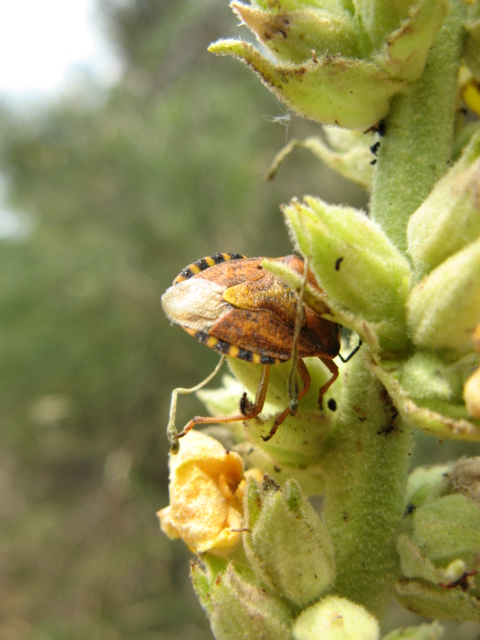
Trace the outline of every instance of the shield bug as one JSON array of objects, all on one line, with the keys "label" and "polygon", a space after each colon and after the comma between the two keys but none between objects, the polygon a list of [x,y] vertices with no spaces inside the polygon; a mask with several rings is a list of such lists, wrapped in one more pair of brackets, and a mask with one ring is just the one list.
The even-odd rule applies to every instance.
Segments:
[{"label": "shield bug", "polygon": [[[249,258],[235,253],[219,253],[196,261],[183,269],[162,297],[162,304],[167,317],[201,342],[227,356],[263,365],[255,400],[252,404],[243,394],[239,408],[241,414],[227,417],[194,417],[179,434],[174,425],[174,407],[177,393],[187,393],[185,389],[177,390],[173,396],[168,433],[173,449],[178,449],[178,439],[186,434],[195,424],[236,422],[251,419],[260,414],[264,404],[269,380],[270,366],[290,360],[293,352],[298,357],[296,367],[303,385],[298,394],[299,402],[310,388],[310,376],[302,358],[316,356],[327,366],[333,376],[319,389],[319,403],[321,407],[323,395],[338,376],[338,367],[333,361],[340,351],[340,325],[324,318],[303,303],[297,310],[297,295],[285,282],[265,270],[262,265],[263,258]],[[303,259],[294,255],[270,260],[282,263],[304,277],[304,281],[317,291],[322,292],[308,268],[305,278]],[[273,427],[264,440],[270,439],[287,416],[295,411],[296,399],[276,417]]]}]

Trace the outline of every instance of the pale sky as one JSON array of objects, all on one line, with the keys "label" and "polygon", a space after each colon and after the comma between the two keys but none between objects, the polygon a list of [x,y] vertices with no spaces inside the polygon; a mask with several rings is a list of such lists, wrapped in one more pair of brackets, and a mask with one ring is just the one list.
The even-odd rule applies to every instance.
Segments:
[{"label": "pale sky", "polygon": [[[28,108],[56,98],[79,72],[87,72],[101,83],[114,82],[120,71],[120,64],[109,48],[95,19],[95,0],[0,0],[0,100],[5,100],[15,106]],[[31,218],[13,210],[7,203],[8,184],[0,173],[0,240],[10,238],[20,238],[29,233],[31,228]]]},{"label": "pale sky", "polygon": [[6,96],[18,100],[33,98],[53,97],[75,71],[86,69],[100,80],[109,81],[118,71],[118,65],[102,36],[100,28],[96,25],[94,9],[94,0],[0,0],[0,97]]}]

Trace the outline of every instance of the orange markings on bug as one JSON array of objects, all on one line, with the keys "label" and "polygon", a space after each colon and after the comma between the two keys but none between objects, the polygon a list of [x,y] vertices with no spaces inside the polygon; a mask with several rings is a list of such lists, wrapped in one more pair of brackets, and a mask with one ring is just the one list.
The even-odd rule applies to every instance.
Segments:
[{"label": "orange markings on bug", "polygon": [[[200,259],[184,268],[172,285],[162,297],[162,304],[167,317],[201,342],[225,355],[264,365],[255,403],[243,414],[226,418],[194,417],[175,438],[183,437],[195,424],[231,422],[254,418],[262,411],[268,384],[268,366],[291,359],[297,311],[297,297],[294,291],[280,279],[262,268],[263,258],[246,258],[240,254],[222,253]],[[333,376],[319,389],[319,403],[321,407],[323,395],[338,376],[338,368],[332,359],[338,355],[340,347],[340,326],[322,317],[304,304],[302,321],[298,337],[298,369],[303,385],[298,400],[304,396],[310,385],[310,377],[302,358],[316,356],[328,367]],[[271,260],[286,265],[300,275],[304,276],[304,263],[301,258],[292,255]],[[263,439],[270,440],[278,427],[290,413],[289,407],[276,418],[272,431]],[[308,285],[321,292],[313,275],[307,272]]]}]

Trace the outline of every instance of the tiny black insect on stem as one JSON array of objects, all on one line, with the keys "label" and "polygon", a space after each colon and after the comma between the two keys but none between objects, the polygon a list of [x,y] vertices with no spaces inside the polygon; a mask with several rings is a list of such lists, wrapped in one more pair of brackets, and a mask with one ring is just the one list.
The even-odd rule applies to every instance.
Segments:
[{"label": "tiny black insect on stem", "polygon": [[384,136],[386,129],[385,124],[383,120],[380,120],[379,122],[373,125],[367,129],[364,133],[369,133],[371,132],[378,133],[379,136],[382,137]]},{"label": "tiny black insect on stem", "polygon": [[336,260],[335,265],[335,270],[338,271],[340,270],[340,265],[344,258],[342,257],[340,257]]}]

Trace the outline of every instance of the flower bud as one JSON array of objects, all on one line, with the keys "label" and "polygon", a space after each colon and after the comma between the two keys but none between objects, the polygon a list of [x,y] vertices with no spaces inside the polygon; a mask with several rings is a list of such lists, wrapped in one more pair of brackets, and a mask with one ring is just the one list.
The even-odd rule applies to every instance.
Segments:
[{"label": "flower bud", "polygon": [[392,244],[379,226],[361,212],[351,208],[327,205],[317,198],[305,197],[304,203],[293,201],[284,208],[284,213],[301,250],[310,260],[310,265],[321,287],[328,295],[327,304],[336,310],[338,306],[363,322],[380,323],[376,328],[378,336],[387,350],[394,350],[402,348],[406,333],[404,314],[404,306],[410,284],[410,269],[407,261]]},{"label": "flower bud", "polygon": [[444,178],[437,183],[433,190],[416,212],[411,216],[408,227],[408,250],[418,273],[424,274],[429,272],[455,253],[461,250],[480,236],[480,133],[477,133],[465,149],[460,159]]},{"label": "flower bud", "polygon": [[225,570],[212,570],[210,563],[205,565],[194,563],[191,569],[191,578],[197,595],[210,620],[213,633],[217,640],[238,640],[238,638],[261,638],[266,640],[291,639],[292,611],[284,599],[278,598],[256,582],[254,576],[247,570],[238,571],[231,563]]},{"label": "flower bud", "polygon": [[308,3],[298,0],[271,3],[260,0],[251,6],[235,1],[231,6],[243,23],[250,28],[275,60],[265,57],[249,43],[236,40],[221,40],[211,45],[209,50],[215,54],[235,56],[252,68],[271,91],[290,108],[309,119],[346,128],[366,130],[388,114],[391,97],[405,89],[407,81],[413,81],[421,76],[428,56],[447,11],[447,0],[420,0],[407,2],[399,0],[356,0],[354,10],[343,3]]},{"label": "flower bud", "polygon": [[198,431],[192,431],[182,440],[182,446],[178,455],[170,457],[170,505],[158,512],[162,530],[171,538],[182,538],[194,553],[203,553],[208,552],[225,558],[234,552],[240,541],[240,534],[238,530],[242,527],[242,507],[243,491],[245,483],[243,462],[238,454],[225,450],[221,444],[212,438]]},{"label": "flower bud", "polygon": [[356,26],[352,15],[347,11],[341,10],[340,6],[331,5],[328,9],[322,8],[305,8],[299,6],[297,10],[289,10],[279,2],[272,8],[261,9],[238,2],[232,2],[230,6],[244,24],[251,30],[266,49],[274,55],[277,60],[298,64],[311,59],[313,49],[318,56],[339,54],[350,57],[358,57],[359,53],[356,43]]},{"label": "flower bud", "polygon": [[245,507],[246,523],[249,533],[245,534],[244,543],[246,553],[254,572],[262,582],[296,605],[302,608],[315,601],[332,586],[335,575],[333,543],[327,529],[303,494],[298,483],[290,479],[282,488],[266,476],[261,486],[252,479],[248,483]]},{"label": "flower bud", "polygon": [[380,629],[377,621],[365,608],[346,599],[336,596],[328,596],[321,601],[302,612],[295,622],[293,629],[293,640],[351,640],[378,640],[380,636]]},{"label": "flower bud", "polygon": [[451,349],[462,352],[473,347],[472,335],[480,317],[480,238],[449,258],[426,276],[411,290],[407,303],[407,318],[413,341],[417,346],[427,349]]},{"label": "flower bud", "polygon": [[464,618],[470,620],[480,620],[480,606],[477,599],[479,586],[475,580],[480,552],[480,505],[462,493],[453,493],[422,505],[411,514],[411,532],[400,536],[398,546],[402,572],[406,579],[401,580],[398,586],[398,592],[401,602],[416,612],[445,619]]},{"label": "flower bud", "polygon": [[279,100],[304,117],[326,124],[355,129],[365,129],[375,124],[387,114],[391,97],[403,89],[404,85],[403,81],[391,79],[374,64],[359,59],[327,55],[318,59],[314,51],[309,60],[300,64],[276,64],[264,56],[249,43],[232,39],[218,41],[209,46],[209,51],[219,55],[230,55],[236,57],[253,69],[270,91],[274,93]]}]

